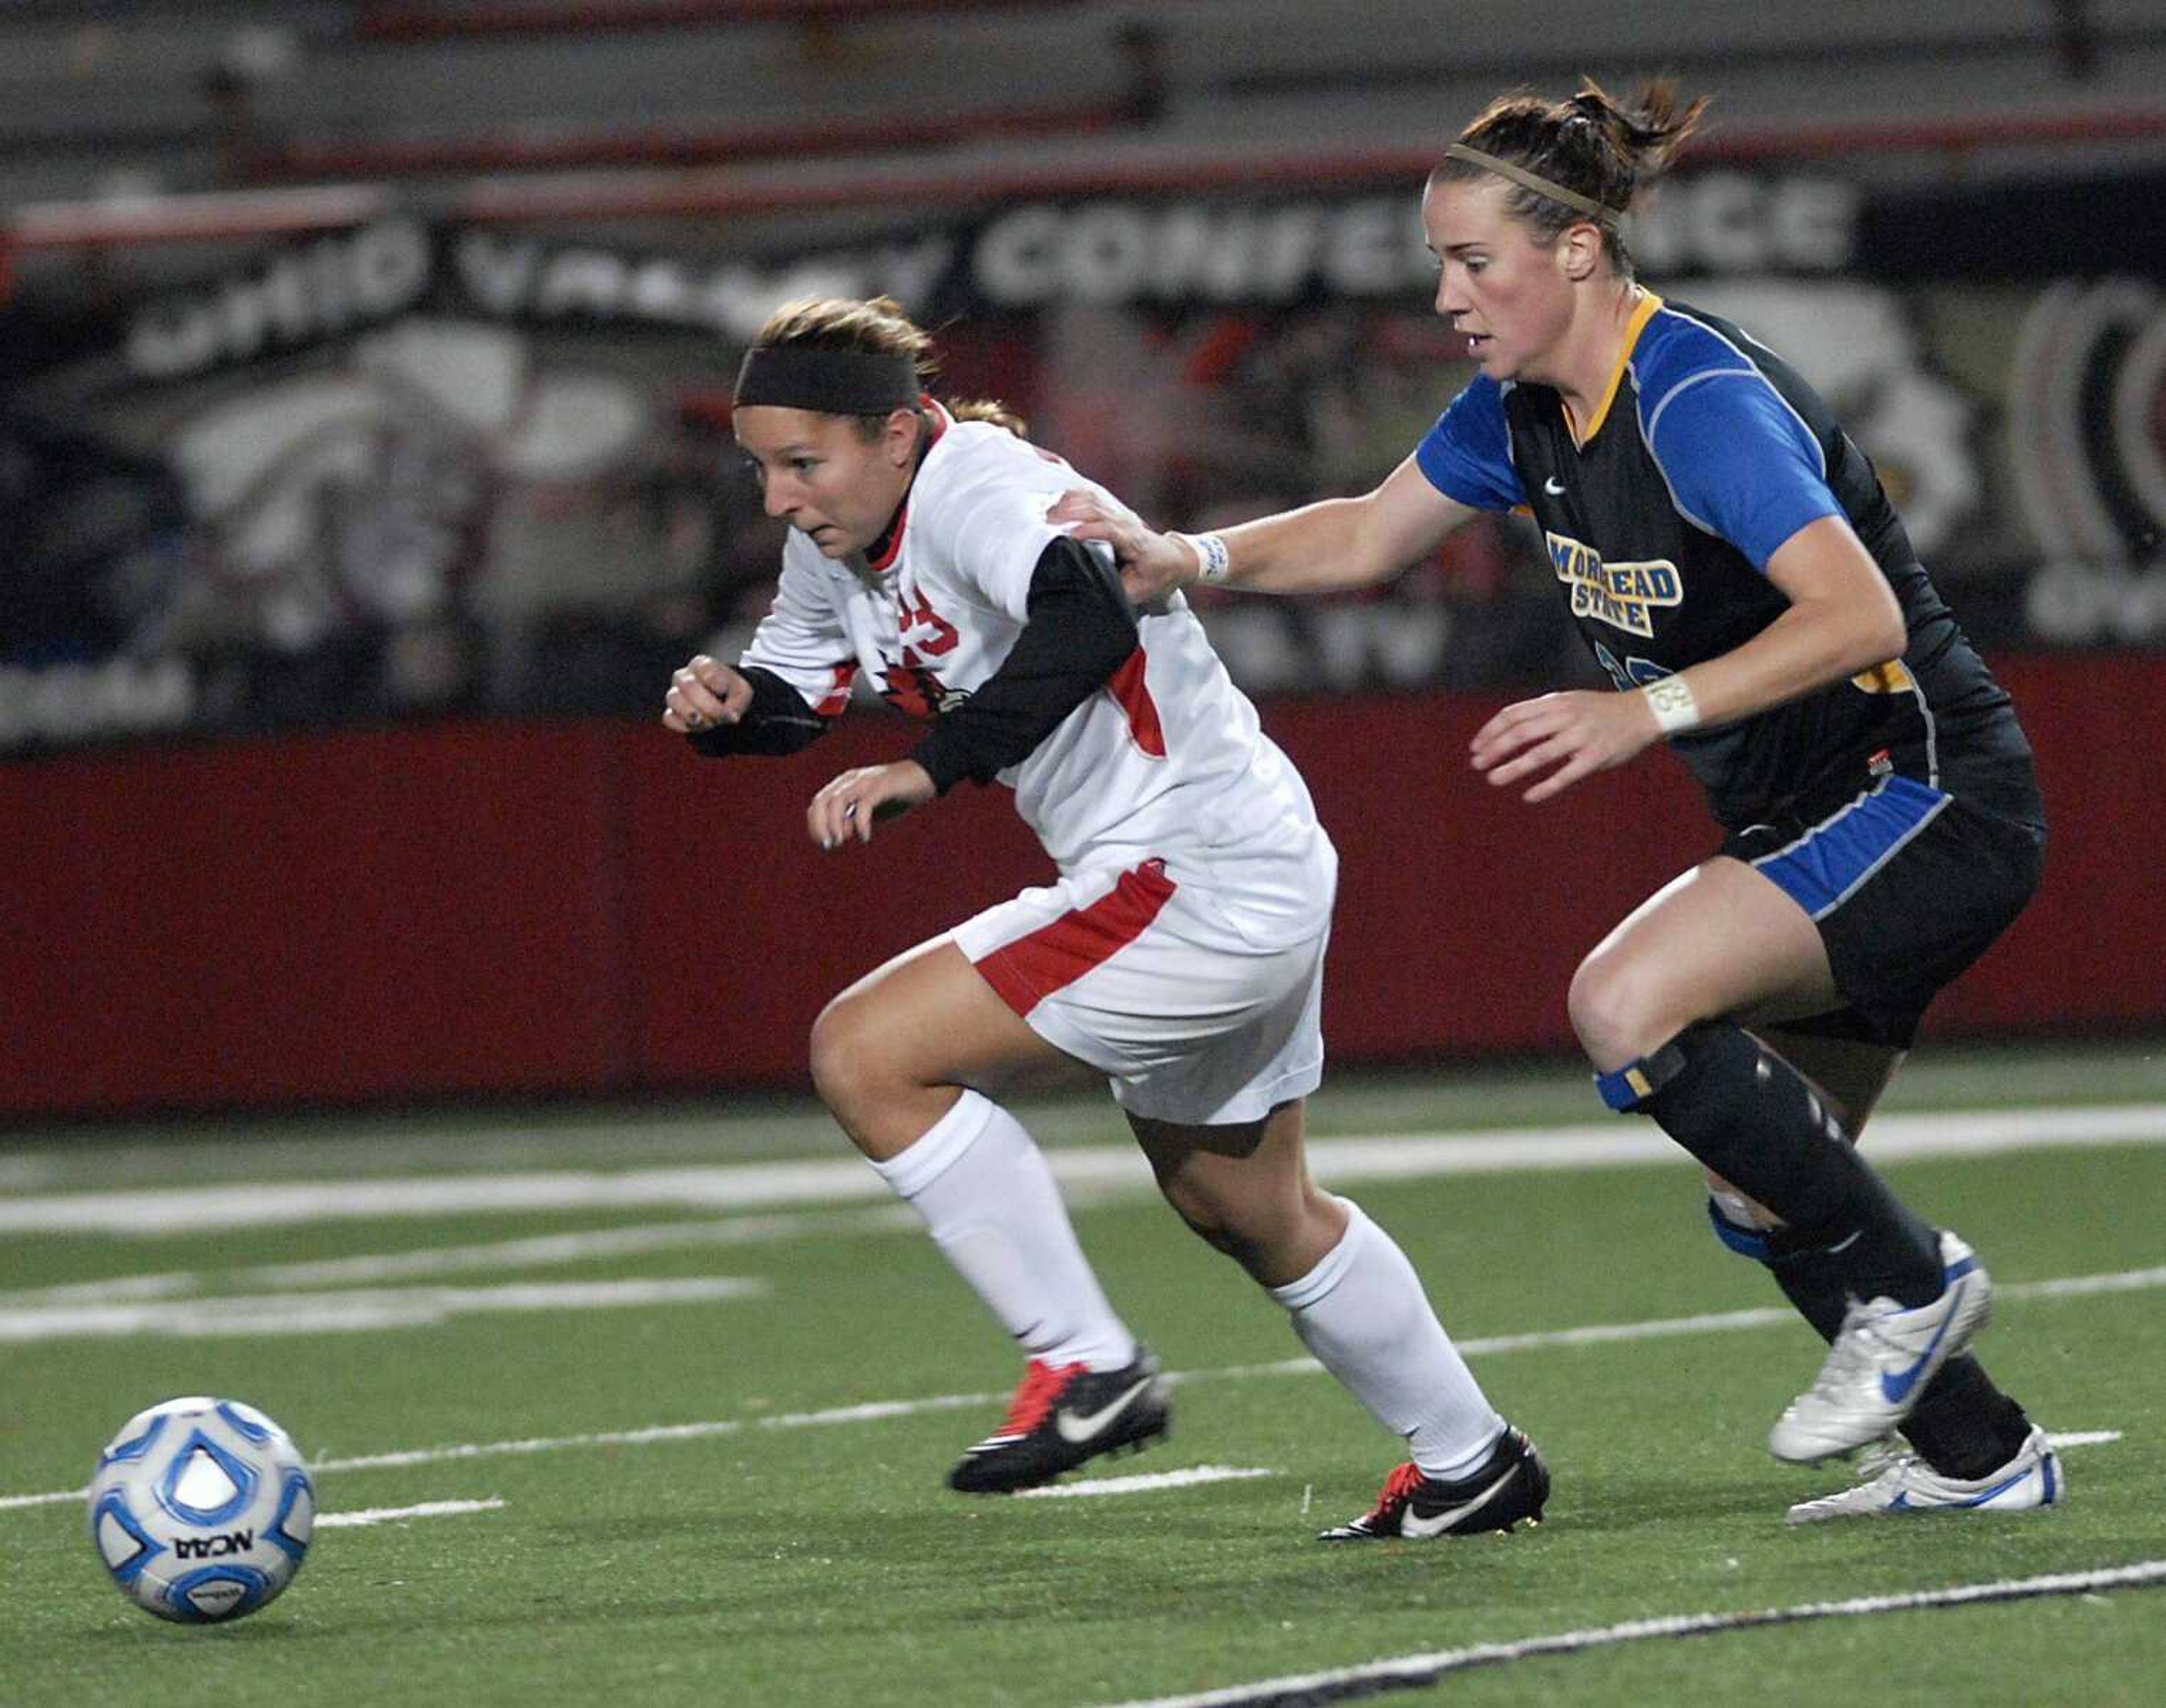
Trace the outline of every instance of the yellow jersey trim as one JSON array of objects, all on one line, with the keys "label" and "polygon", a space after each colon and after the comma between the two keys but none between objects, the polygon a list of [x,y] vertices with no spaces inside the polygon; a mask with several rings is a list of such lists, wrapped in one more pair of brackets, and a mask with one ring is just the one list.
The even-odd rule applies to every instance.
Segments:
[{"label": "yellow jersey trim", "polygon": [[1600,431],[1612,406],[1639,336],[1651,317],[1663,306],[1662,299],[1651,292],[1642,291],[1642,299],[1627,322],[1622,347],[1597,410],[1584,433],[1580,431],[1567,405],[1561,403],[1566,425],[1572,436],[1576,448],[1582,448]]}]

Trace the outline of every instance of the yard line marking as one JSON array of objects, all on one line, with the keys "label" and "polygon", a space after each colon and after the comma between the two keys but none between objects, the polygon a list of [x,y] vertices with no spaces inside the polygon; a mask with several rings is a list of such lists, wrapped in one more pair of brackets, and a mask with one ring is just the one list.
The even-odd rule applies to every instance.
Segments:
[{"label": "yard line marking", "polygon": [[1303,1708],[1429,1684],[1450,1674],[1551,1655],[1569,1654],[1648,1639],[1696,1637],[1783,1625],[2166,1584],[2166,1560],[2147,1560],[2128,1565],[1951,1586],[1942,1589],[1737,1612],[1659,1616],[1519,1640],[1403,1656],[1334,1670],[1294,1675],[1181,1695],[1131,1700],[1117,1708]]},{"label": "yard line marking", "polygon": [[[0,1197],[0,1231],[139,1235],[340,1220],[669,1205],[725,1209],[882,1199],[889,1189],[860,1159],[612,1171],[576,1170],[283,1182]],[[1659,1132],[1611,1124],[1311,1140],[1307,1148],[1313,1174],[1328,1185],[1509,1171],[1684,1165],[1683,1152]],[[2044,1148],[2166,1145],[2166,1103],[2129,1106],[1883,1116],[1873,1121],[1868,1148],[1875,1161],[1983,1155]],[[1046,1155],[1064,1189],[1146,1197],[1156,1190],[1147,1162],[1132,1145],[1054,1150]]]},{"label": "yard line marking", "polygon": [[2015,1290],[2018,1294],[2038,1297],[2071,1297],[2121,1291],[2140,1290],[2157,1286],[2166,1280],[2166,1267],[2160,1267],[2056,1279],[2020,1284]]},{"label": "yard line marking", "polygon": [[157,1235],[330,1221],[679,1205],[717,1209],[873,1199],[888,1195],[886,1187],[863,1162],[822,1161],[597,1172],[587,1170],[279,1183],[239,1182],[216,1187],[80,1192],[0,1199],[0,1232],[68,1232]]},{"label": "yard line marking", "polygon": [[2049,1446],[2058,1450],[2077,1446],[2111,1443],[2123,1439],[2123,1432],[2117,1430],[2050,1433],[2047,1438]]},{"label": "yard line marking", "polygon": [[[850,1424],[1004,1403],[1011,1397],[1006,1392],[930,1396],[921,1399],[874,1402],[815,1411],[779,1414],[769,1417],[715,1420],[553,1437],[544,1437],[395,1451],[368,1455],[309,1459],[309,1468],[314,1473],[403,1467],[456,1460],[531,1454],[586,1447],[648,1445],[667,1441],[708,1439],[758,1430],[784,1430]],[[83,1490],[56,1494],[0,1498],[0,1509],[79,1497]]]},{"label": "yard line marking", "polygon": [[514,1285],[489,1288],[420,1288],[235,1296],[224,1298],[38,1305],[0,1309],[0,1344],[135,1335],[183,1339],[366,1331],[438,1325],[464,1315],[510,1312],[583,1310],[700,1303],[763,1297],[770,1290],[763,1279],[696,1277],[689,1279]]},{"label": "yard line marking", "polygon": [[[1012,1397],[1003,1391],[864,1404],[816,1411],[780,1414],[768,1418],[716,1420],[553,1437],[542,1437],[396,1451],[366,1455],[308,1459],[311,1473],[404,1467],[453,1461],[526,1455],[597,1446],[642,1446],[668,1441],[713,1439],[761,1429],[783,1430],[852,1424],[948,1410],[996,1405]],[[86,1488],[0,1498],[0,1511],[82,1500]]]},{"label": "yard line marking", "polygon": [[1212,1483],[1275,1476],[1281,1473],[1268,1468],[1204,1465],[1172,1472],[1091,1479],[1024,1489],[1015,1492],[1017,1499],[1043,1499],[1116,1495],[1160,1490]]},{"label": "yard line marking", "polygon": [[771,1242],[834,1233],[923,1229],[922,1219],[906,1204],[845,1211],[781,1213],[603,1229],[456,1246],[202,1272],[177,1271],[0,1293],[0,1305],[94,1303],[179,1296],[200,1291],[205,1286],[311,1287],[332,1282],[393,1280],[477,1270],[527,1268],[664,1251]]},{"label": "yard line marking", "polygon": [[[1787,1308],[1762,1307],[1735,1311],[1460,1340],[1454,1342],[1464,1356],[1555,1347],[1614,1343],[1748,1330],[1796,1322],[1795,1312]],[[2166,1287],[2166,1266],[2090,1276],[1995,1284],[1996,1298],[2069,1298]],[[1264,1363],[1186,1372],[1166,1372],[1164,1379],[1170,1383],[1203,1378],[1302,1373],[1322,1369],[1313,1357],[1303,1356]]]},{"label": "yard line marking", "polygon": [[368,1509],[316,1515],[314,1528],[361,1527],[425,1517],[456,1515],[501,1509],[506,1504],[500,1498],[477,1500],[438,1500],[403,1507]]},{"label": "yard line marking", "polygon": [[[725,1436],[752,1430],[782,1430],[845,1425],[1006,1403],[1011,1395],[1004,1391],[874,1402],[765,1417],[719,1420],[568,1436],[394,1451],[360,1457],[310,1459],[309,1468],[318,1472],[399,1467],[455,1460]],[[1593,1325],[1458,1342],[1461,1354],[1470,1355],[1743,1330],[1792,1322],[1788,1311],[1768,1309],[1609,1325]],[[2061,1297],[2122,1291],[2137,1285],[2166,1286],[2166,1267],[2111,1275],[2001,1284],[1997,1297]],[[1265,1363],[1165,1373],[1168,1383],[1320,1373],[1323,1367],[1305,1356]],[[85,1492],[81,1489],[0,1498],[0,1511],[80,1499]],[[2054,1437],[2057,1446],[2121,1439],[2121,1431],[2106,1430]]]}]

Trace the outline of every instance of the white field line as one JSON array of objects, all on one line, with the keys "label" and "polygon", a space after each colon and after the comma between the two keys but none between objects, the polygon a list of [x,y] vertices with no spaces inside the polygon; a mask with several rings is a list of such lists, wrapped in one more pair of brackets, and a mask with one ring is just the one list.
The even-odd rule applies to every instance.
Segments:
[{"label": "white field line", "polygon": [[[734,1215],[709,1221],[665,1223],[312,1261],[262,1266],[215,1272],[166,1272],[0,1293],[0,1308],[169,1298],[200,1293],[206,1286],[284,1288],[367,1282],[491,1269],[521,1269],[674,1250],[776,1242],[825,1235],[920,1230],[922,1221],[905,1205],[885,1204],[848,1210],[802,1210]],[[1107,1196],[1102,1187],[1086,1184],[1070,1195]],[[2151,1286],[2142,1272],[2123,1285]],[[2067,1284],[2090,1288],[2099,1283],[2087,1277]],[[1371,1159],[1356,1157],[1355,1172],[1374,1165]],[[1346,1143],[1423,1144],[1419,1140]]]},{"label": "white field line", "polygon": [[[890,1400],[751,1419],[726,1419],[575,1435],[399,1450],[371,1455],[310,1459],[310,1470],[319,1473],[395,1468],[452,1461],[722,1437],[753,1430],[835,1426],[1001,1404],[1010,1397],[1004,1392],[938,1395],[913,1399]],[[1788,1310],[1768,1309],[1615,1325],[1593,1325],[1465,1340],[1457,1344],[1466,1356],[1739,1330],[1792,1323],[1794,1316]],[[2003,1283],[1995,1289],[1997,1298],[2068,1296],[2125,1291],[2133,1285],[2166,1286],[2166,1268],[2028,1283]],[[1169,1383],[1318,1373],[1322,1367],[1312,1358],[1302,1357],[1272,1362],[1167,1373]],[[0,1497],[0,1511],[81,1499],[83,1489]],[[2057,1445],[2076,1445],[2087,1439],[2120,1439],[2118,1430],[2054,1437]]]},{"label": "white field line", "polygon": [[[669,1205],[722,1210],[881,1199],[888,1189],[861,1160],[845,1159],[601,1172],[576,1170],[220,1186],[0,1198],[0,1233],[67,1233],[134,1235],[340,1220]],[[1504,1129],[1450,1134],[1410,1134],[1315,1140],[1308,1147],[1313,1172],[1328,1184],[1478,1173],[1683,1164],[1683,1152],[1650,1124],[1617,1122],[1550,1129]],[[1884,1116],[1873,1122],[1868,1147],[1875,1161],[1976,1155],[2059,1146],[2166,1145],[2166,1104]],[[1133,1146],[1052,1150],[1048,1156],[1064,1188],[1149,1195],[1154,1188],[1146,1162]]]},{"label": "white field line", "polygon": [[[1469,1339],[1455,1341],[1463,1356],[1651,1340],[1761,1328],[1795,1322],[1795,1313],[1788,1308],[1762,1307],[1735,1311]],[[2036,1282],[1995,1284],[1996,1300],[2030,1298],[2068,1298],[2166,1287],[2166,1266]],[[1297,1373],[1319,1369],[1313,1358],[1302,1357],[1194,1372],[1168,1372],[1165,1379],[1171,1383],[1190,1379]]]},{"label": "white field line", "polygon": [[631,1308],[712,1303],[765,1296],[769,1288],[764,1280],[734,1277],[699,1277],[677,1280],[521,1284],[478,1288],[426,1288],[252,1295],[127,1303],[52,1304],[0,1309],[0,1344],[133,1335],[186,1339],[366,1331],[436,1325],[468,1314]]},{"label": "white field line", "polygon": [[502,1509],[505,1504],[501,1498],[475,1500],[441,1500],[396,1508],[367,1509],[316,1515],[314,1528],[362,1527],[392,1522],[402,1522],[418,1518],[457,1515]]},{"label": "white field line", "polygon": [[1017,1490],[1017,1499],[1048,1499],[1106,1496],[1149,1492],[1228,1481],[1249,1479],[1281,1474],[1269,1468],[1204,1465],[1171,1472],[1082,1480]]},{"label": "white field line", "polygon": [[779,1242],[830,1234],[899,1230],[922,1231],[924,1224],[917,1213],[901,1203],[844,1211],[755,1214],[695,1222],[675,1222],[304,1262],[269,1265],[214,1272],[171,1272],[0,1293],[0,1307],[103,1303],[177,1297],[200,1292],[206,1285],[304,1288],[343,1282],[363,1283],[492,1269],[524,1269],[676,1250]]},{"label": "white field line", "polygon": [[1662,1616],[1525,1639],[1404,1656],[1330,1671],[1292,1675],[1192,1694],[1129,1701],[1118,1708],[1302,1708],[1426,1685],[1450,1674],[1544,1656],[1575,1653],[1648,1639],[1703,1636],[1777,1626],[2166,1584],[2166,1560],[2150,1560],[2116,1567],[1957,1585],[1947,1588],[1746,1611]]}]

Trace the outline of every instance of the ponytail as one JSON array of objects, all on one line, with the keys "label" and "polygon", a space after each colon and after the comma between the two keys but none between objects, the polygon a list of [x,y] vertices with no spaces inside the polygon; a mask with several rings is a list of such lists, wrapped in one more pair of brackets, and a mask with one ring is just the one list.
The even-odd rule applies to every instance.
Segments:
[{"label": "ponytail", "polygon": [[1024,419],[1004,403],[993,399],[971,399],[950,402],[947,406],[951,415],[959,421],[981,421],[1001,426],[1019,438],[1028,440],[1028,425]]},{"label": "ponytail", "polygon": [[1681,108],[1674,86],[1667,78],[1645,82],[1622,103],[1590,78],[1582,78],[1579,91],[1565,101],[1551,103],[1528,93],[1501,97],[1492,102],[1462,133],[1452,154],[1433,171],[1432,181],[1469,181],[1503,161],[1518,169],[1503,174],[1513,181],[1505,202],[1509,212],[1545,241],[1552,241],[1573,223],[1593,216],[1603,230],[1604,248],[1614,271],[1629,278],[1633,265],[1617,224],[1645,183],[1665,171],[1682,143],[1696,130],[1708,102],[1698,97]]}]

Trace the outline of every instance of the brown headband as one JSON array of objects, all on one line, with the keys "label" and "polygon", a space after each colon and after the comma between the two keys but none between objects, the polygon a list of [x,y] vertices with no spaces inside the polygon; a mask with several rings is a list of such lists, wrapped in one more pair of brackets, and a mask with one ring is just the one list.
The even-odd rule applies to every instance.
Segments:
[{"label": "brown headband", "polygon": [[1503,177],[1533,192],[1555,200],[1586,214],[1607,230],[1614,230],[1624,211],[1572,190],[1517,164],[1456,142],[1447,148],[1447,157],[1468,162]]}]

